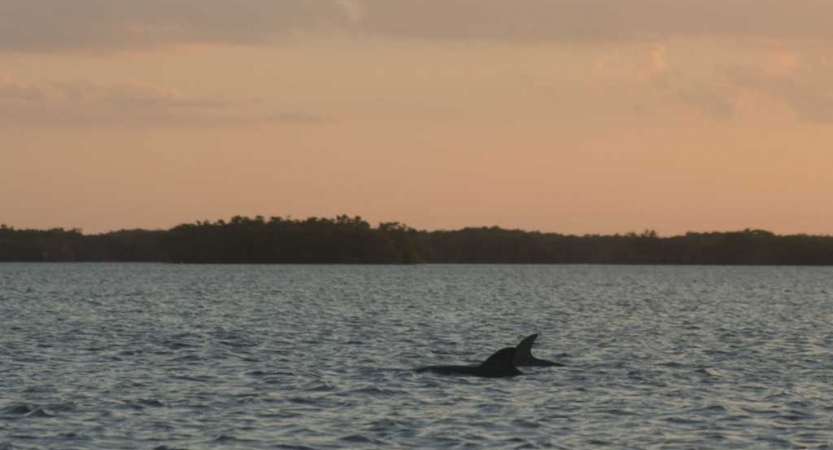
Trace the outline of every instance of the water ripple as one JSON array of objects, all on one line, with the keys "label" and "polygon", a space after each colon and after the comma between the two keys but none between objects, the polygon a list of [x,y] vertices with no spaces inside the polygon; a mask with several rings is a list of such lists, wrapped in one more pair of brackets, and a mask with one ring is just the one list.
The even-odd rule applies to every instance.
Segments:
[{"label": "water ripple", "polygon": [[[833,320],[833,270],[825,268],[761,268],[565,266],[221,266],[4,264],[0,272],[0,450],[43,448],[192,450],[218,448],[275,449],[394,448],[637,448],[641,449],[734,448],[833,448],[833,339],[827,331]],[[428,364],[472,364],[534,332],[539,332],[536,355],[569,363],[563,368],[524,368],[525,375],[509,380],[440,377],[411,370]]]}]

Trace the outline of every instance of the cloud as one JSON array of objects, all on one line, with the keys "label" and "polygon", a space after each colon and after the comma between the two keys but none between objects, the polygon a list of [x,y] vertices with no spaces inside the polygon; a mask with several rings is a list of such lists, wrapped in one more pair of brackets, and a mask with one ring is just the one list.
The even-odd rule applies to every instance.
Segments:
[{"label": "cloud", "polygon": [[[667,62],[665,45],[654,45],[643,50],[643,56],[636,59],[630,79],[638,85],[657,95],[668,104],[682,105],[714,118],[723,119],[734,116],[744,103],[765,99],[774,100],[790,109],[800,121],[812,123],[833,123],[833,62],[824,53],[819,54],[817,50],[788,50],[778,45],[754,57],[747,55],[747,62],[718,63],[707,69],[683,71]],[[606,64],[601,60],[597,65],[597,80],[604,80]],[[608,78],[620,83],[629,77]],[[772,106],[772,101],[760,102],[758,106]],[[601,81],[595,81],[595,85],[602,85]]]},{"label": "cloud", "polygon": [[[736,93],[734,87],[713,69],[714,62],[710,60],[692,62],[678,56],[691,47],[673,44],[639,43],[626,51],[605,52],[593,62],[589,69],[585,86],[603,97],[624,99],[631,104],[631,111],[641,115],[654,117],[680,107],[717,119],[727,119],[736,113]],[[703,63],[705,68],[698,65]]]},{"label": "cloud", "polygon": [[350,22],[359,22],[365,17],[366,13],[365,7],[363,3],[359,0],[334,0],[336,5],[341,8],[347,16]]},{"label": "cloud", "polygon": [[0,49],[10,51],[115,50],[195,43],[253,43],[267,41],[275,35],[314,28],[322,23],[344,17],[344,12],[329,1],[283,0],[140,0],[0,0]]},{"label": "cloud", "polygon": [[351,33],[402,38],[435,39],[537,40],[567,42],[617,41],[677,37],[833,38],[833,2],[826,0],[503,0],[178,0],[0,0],[0,51],[116,50],[128,48],[215,42],[242,44],[264,42],[293,33]]},{"label": "cloud", "polygon": [[759,95],[776,99],[787,105],[801,121],[815,123],[829,123],[833,121],[833,65],[824,58],[803,58],[799,55],[787,55],[780,53],[773,56],[769,65],[759,68],[736,66],[724,69],[726,79],[737,89],[747,89]]},{"label": "cloud", "polygon": [[27,83],[19,81],[7,74],[0,73],[0,126],[157,126],[212,125],[217,126],[290,121],[315,123],[323,121],[322,118],[302,113],[275,112],[261,102],[205,97],[194,97],[146,83],[124,83],[105,85],[82,81],[67,81],[43,83]]},{"label": "cloud", "polygon": [[650,87],[662,97],[675,104],[680,104],[698,111],[708,116],[721,119],[731,117],[735,112],[735,96],[732,87],[718,77],[713,75],[709,78],[704,79],[693,76],[682,71],[670,68],[667,59],[667,47],[663,45],[653,45],[646,52],[645,56],[637,62],[636,71],[636,78],[642,85]]}]

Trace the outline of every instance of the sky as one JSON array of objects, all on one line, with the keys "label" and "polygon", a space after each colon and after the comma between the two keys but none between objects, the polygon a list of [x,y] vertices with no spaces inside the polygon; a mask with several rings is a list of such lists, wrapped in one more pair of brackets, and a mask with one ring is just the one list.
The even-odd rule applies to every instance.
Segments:
[{"label": "sky", "polygon": [[162,229],[199,220],[227,219],[235,215],[295,218],[361,216],[372,223],[398,221],[419,229],[454,229],[471,226],[495,226],[571,234],[610,234],[655,230],[661,235],[754,228],[781,233],[833,234],[833,2],[825,0],[349,0],[0,0],[0,222],[18,228],[80,228],[87,234],[134,228]]}]

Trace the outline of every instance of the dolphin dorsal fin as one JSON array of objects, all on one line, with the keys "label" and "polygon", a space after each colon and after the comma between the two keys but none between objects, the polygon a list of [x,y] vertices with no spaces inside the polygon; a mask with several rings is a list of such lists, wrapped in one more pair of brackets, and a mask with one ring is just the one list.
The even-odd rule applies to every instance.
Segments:
[{"label": "dolphin dorsal fin", "polygon": [[481,367],[499,368],[510,368],[514,369],[514,365],[513,362],[516,349],[512,347],[508,347],[497,351],[482,363],[481,362]]},{"label": "dolphin dorsal fin", "polygon": [[531,360],[534,358],[531,353],[531,348],[538,336],[537,332],[523,339],[516,347],[516,351],[514,360],[517,365],[519,362]]}]

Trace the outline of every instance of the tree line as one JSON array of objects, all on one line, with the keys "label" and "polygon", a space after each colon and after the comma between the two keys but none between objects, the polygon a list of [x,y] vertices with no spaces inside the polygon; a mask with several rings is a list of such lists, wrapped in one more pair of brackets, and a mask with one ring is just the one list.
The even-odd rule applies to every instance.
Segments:
[{"label": "tree line", "polygon": [[0,226],[0,261],[227,263],[315,263],[320,264],[475,263],[593,264],[833,265],[833,236],[779,235],[766,231],[749,229],[731,232],[688,233],[678,236],[660,237],[653,231],[611,235],[570,235],[512,230],[495,227],[466,228],[448,231],[419,231],[398,222],[381,223],[375,228],[361,218],[342,215],[335,218],[311,218],[300,220],[277,217],[272,218],[235,216],[228,221],[202,221],[179,225],[168,230],[124,230],[101,234],[85,235],[79,229],[21,230],[4,225]]}]

